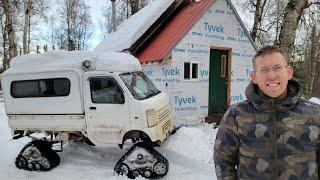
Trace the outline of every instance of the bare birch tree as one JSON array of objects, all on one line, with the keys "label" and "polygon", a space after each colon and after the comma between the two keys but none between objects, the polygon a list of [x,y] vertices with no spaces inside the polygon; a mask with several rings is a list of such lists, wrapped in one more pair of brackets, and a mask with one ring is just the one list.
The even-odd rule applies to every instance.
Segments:
[{"label": "bare birch tree", "polygon": [[250,4],[255,8],[254,15],[254,21],[251,33],[250,34],[252,38],[254,41],[256,40],[258,31],[262,22],[262,19],[266,3],[267,3],[267,0],[256,0],[256,2],[255,2],[252,0],[250,0]]},{"label": "bare birch tree", "polygon": [[294,45],[296,37],[296,33],[298,26],[298,24],[300,20],[304,10],[308,7],[308,0],[289,0],[285,9],[284,17],[282,23],[280,32],[279,37],[280,47],[287,56],[288,58],[289,63],[294,50]]},{"label": "bare birch tree", "polygon": [[[117,26],[122,23],[125,19],[127,19],[132,15],[134,14],[147,5],[150,1],[151,0],[117,0],[116,3],[116,24]],[[100,28],[104,38],[110,33],[112,32],[112,25],[111,27],[112,21],[112,12],[111,7],[104,7],[106,8],[102,8],[102,12],[104,19],[104,21],[99,22]]]},{"label": "bare birch tree", "polygon": [[9,58],[11,59],[16,56],[17,56],[17,47],[15,39],[15,32],[13,24],[13,9],[12,7],[13,3],[9,0],[3,0],[4,6],[4,11],[6,16],[5,25],[5,31],[7,35],[9,46],[9,50],[8,48],[9,54]]},{"label": "bare birch tree", "polygon": [[56,27],[54,33],[54,37],[58,42],[60,49],[66,49],[70,51],[77,49],[79,50],[86,49],[88,41],[92,33],[92,23],[91,16],[89,13],[89,6],[85,4],[85,0],[63,0],[60,11],[61,19],[61,24]]},{"label": "bare birch tree", "polygon": [[[12,6],[16,5],[17,2],[12,0],[2,0],[2,7],[4,12],[5,18],[4,22],[3,41],[4,52],[3,61],[3,70],[7,69],[8,68],[10,64],[10,60],[14,57],[17,56],[17,45],[15,39],[14,18],[13,20],[14,12],[14,7]],[[8,50],[6,47],[8,43]]]},{"label": "bare birch tree", "polygon": [[73,39],[72,38],[72,34],[74,29],[76,16],[77,16],[76,8],[79,4],[79,0],[64,0],[64,4],[62,13],[62,17],[65,17],[66,19],[66,23],[67,27],[66,28],[67,46],[67,50],[70,51],[75,50],[75,43]]},{"label": "bare birch tree", "polygon": [[250,35],[255,42],[258,46],[263,46],[267,44],[271,44],[278,41],[279,27],[282,21],[283,11],[285,5],[285,1],[281,0],[272,1],[270,0],[233,0],[235,4],[241,15],[245,15],[244,19],[253,19],[252,23],[251,21],[247,21],[247,24],[252,24],[249,30],[251,28]]},{"label": "bare birch tree", "polygon": [[131,15],[132,15],[139,11],[140,7],[139,5],[140,1],[141,0],[129,0],[129,3],[127,2],[128,5],[130,5],[131,11]]},{"label": "bare birch tree", "polygon": [[[313,87],[312,90],[311,96],[316,97],[320,97],[320,79],[318,78],[314,78],[312,86]],[[315,72],[314,77],[320,77],[320,58],[318,55],[318,60],[317,64],[315,68]]]},{"label": "bare birch tree", "polygon": [[30,52],[30,26],[31,10],[32,0],[24,0],[24,20],[23,37],[23,53],[26,54]]},{"label": "bare birch tree", "polygon": [[22,40],[23,53],[26,54],[30,52],[30,47],[32,38],[31,37],[31,33],[38,24],[39,26],[39,22],[44,23],[40,21],[43,20],[47,18],[47,11],[49,8],[49,4],[50,4],[48,0],[34,1],[36,0],[24,0],[23,3],[23,20],[24,20]]}]

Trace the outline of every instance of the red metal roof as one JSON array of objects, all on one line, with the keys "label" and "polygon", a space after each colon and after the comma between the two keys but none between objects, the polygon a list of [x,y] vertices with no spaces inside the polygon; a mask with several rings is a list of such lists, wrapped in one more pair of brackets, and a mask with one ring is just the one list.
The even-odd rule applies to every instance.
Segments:
[{"label": "red metal roof", "polygon": [[140,61],[140,63],[143,63],[162,60],[170,54],[172,49],[185,35],[202,16],[205,12],[211,5],[213,2],[213,0],[201,0],[190,5],[183,9],[176,15],[167,23],[162,31],[157,35],[153,39],[147,46],[143,51],[138,54],[137,53],[137,57]]}]

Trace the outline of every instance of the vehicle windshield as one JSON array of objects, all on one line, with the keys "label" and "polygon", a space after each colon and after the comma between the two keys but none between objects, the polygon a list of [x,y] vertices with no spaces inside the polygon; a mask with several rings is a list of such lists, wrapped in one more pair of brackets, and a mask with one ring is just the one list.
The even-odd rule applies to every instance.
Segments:
[{"label": "vehicle windshield", "polygon": [[151,97],[160,93],[161,91],[158,90],[152,82],[148,78],[144,73],[139,71],[140,72],[133,72],[120,74],[120,77],[125,84],[128,88],[135,99],[139,100],[143,100]]}]

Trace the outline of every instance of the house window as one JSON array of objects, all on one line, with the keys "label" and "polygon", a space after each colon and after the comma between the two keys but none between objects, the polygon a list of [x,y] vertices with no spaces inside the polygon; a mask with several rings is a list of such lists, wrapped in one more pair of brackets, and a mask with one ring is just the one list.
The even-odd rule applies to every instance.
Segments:
[{"label": "house window", "polygon": [[198,71],[199,67],[198,62],[184,62],[184,79],[187,80],[193,80],[198,79]]}]

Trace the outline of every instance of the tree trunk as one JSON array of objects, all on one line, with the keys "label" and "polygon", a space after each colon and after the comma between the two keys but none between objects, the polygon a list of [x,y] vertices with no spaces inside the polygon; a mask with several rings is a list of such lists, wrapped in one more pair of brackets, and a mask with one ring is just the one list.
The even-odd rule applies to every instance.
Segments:
[{"label": "tree trunk", "polygon": [[314,57],[313,61],[311,62],[313,67],[314,68],[312,72],[313,72],[311,88],[312,90],[311,95],[316,97],[320,98],[320,60],[320,31],[317,32],[316,23],[315,23],[313,27],[312,31],[314,31],[314,38],[311,40],[315,40],[311,42],[312,46],[311,48],[313,49],[314,53],[313,55]]},{"label": "tree trunk", "polygon": [[279,31],[280,27],[279,29],[280,17],[280,0],[277,0],[277,11],[276,26],[276,36],[274,42],[274,44],[279,44],[279,37],[278,39],[279,33]]},{"label": "tree trunk", "polygon": [[130,0],[131,14],[132,15],[139,11],[139,0]]},{"label": "tree trunk", "polygon": [[311,91],[313,89],[312,87],[314,83],[312,82],[314,81],[316,76],[315,75],[316,68],[317,64],[318,51],[318,47],[319,37],[316,31],[317,31],[316,24],[313,25],[310,39],[311,48],[310,46],[310,63],[309,72],[311,76],[310,79],[310,87]]},{"label": "tree trunk", "polygon": [[75,50],[74,38],[73,40],[72,36],[74,30],[76,14],[76,10],[75,8],[77,4],[80,1],[76,0],[65,0],[66,15],[67,23],[67,49],[68,51],[72,51]]},{"label": "tree trunk", "polygon": [[3,58],[2,69],[3,71],[7,69],[8,67],[9,69],[9,64],[8,55],[7,44],[8,40],[6,31],[5,30],[4,28],[2,31],[3,40],[2,44],[3,50]]},{"label": "tree trunk", "polygon": [[5,32],[7,35],[9,46],[9,50],[8,48],[9,54],[9,60],[17,56],[17,50],[15,40],[15,34],[13,26],[13,18],[12,3],[10,0],[3,0],[3,9],[6,17],[5,20]]},{"label": "tree trunk", "polygon": [[309,0],[289,0],[289,1],[285,9],[284,17],[279,35],[280,47],[286,55],[289,63],[294,49],[294,44],[296,36],[296,32],[297,28],[299,22],[304,9],[307,7],[308,1]]},{"label": "tree trunk", "polygon": [[[1,43],[2,48],[1,52],[3,56],[3,58],[1,70],[0,72],[2,72],[8,68],[6,68],[7,56],[7,50],[6,46],[7,42],[7,38],[5,29],[3,28],[1,28],[2,41],[0,41]],[[0,22],[2,26],[3,27],[5,22],[4,16],[4,12],[0,13]],[[4,7],[2,6],[1,6],[2,8]]]},{"label": "tree trunk", "polygon": [[257,37],[258,30],[260,26],[262,19],[263,12],[265,4],[267,0],[264,0],[262,3],[262,0],[257,0],[255,5],[254,3],[253,6],[255,6],[254,19],[253,28],[252,26],[251,36],[254,41],[256,41],[256,37]]},{"label": "tree trunk", "polygon": [[111,0],[112,2],[112,23],[111,21],[112,25],[112,31],[115,32],[116,30],[116,7],[115,0]]},{"label": "tree trunk", "polygon": [[24,54],[28,54],[29,52],[29,45],[28,47],[30,36],[30,31],[29,33],[30,27],[30,21],[31,13],[30,15],[32,0],[25,0],[24,3],[24,21],[23,38],[23,52]]},{"label": "tree trunk", "polygon": [[[320,96],[320,78],[314,78],[313,83],[312,92],[312,96],[317,97],[319,98]],[[320,63],[318,60],[315,70],[314,77],[320,77]]]}]

